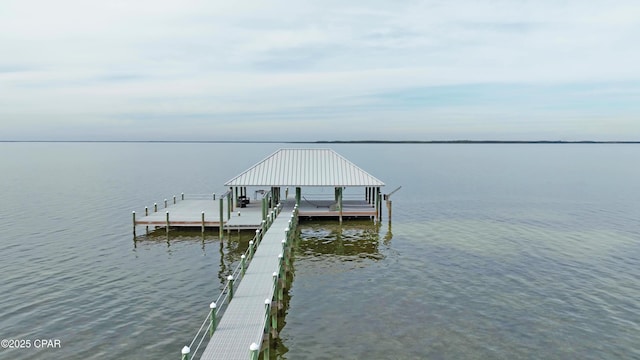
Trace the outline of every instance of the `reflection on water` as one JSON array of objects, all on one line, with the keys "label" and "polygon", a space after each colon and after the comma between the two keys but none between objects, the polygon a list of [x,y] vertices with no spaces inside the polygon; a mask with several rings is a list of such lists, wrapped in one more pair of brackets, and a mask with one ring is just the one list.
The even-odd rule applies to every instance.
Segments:
[{"label": "reflection on water", "polygon": [[[390,243],[392,237],[390,224],[383,226],[370,220],[351,220],[340,223],[334,220],[301,221],[298,228],[293,259],[293,275],[296,279],[285,295],[285,315],[288,315],[293,300],[301,293],[304,298],[296,300],[291,315],[282,317],[280,332],[280,338],[276,340],[276,351],[271,351],[271,359],[298,359],[300,354],[289,355],[289,346],[292,332],[298,332],[300,318],[309,320],[305,327],[314,330],[314,320],[304,315],[316,306],[318,302],[323,302],[322,308],[331,302],[324,297],[331,297],[333,291],[339,291],[341,295],[333,298],[343,297],[348,294],[348,281],[340,281],[342,276],[349,277],[352,272],[382,262],[386,257],[381,247],[386,248]],[[306,298],[307,289],[319,287],[332,290],[316,292],[314,300]],[[310,358],[322,358],[321,353],[312,352]],[[308,341],[313,342],[317,335],[311,332]],[[292,328],[288,328],[289,316],[293,316]],[[301,304],[305,310],[300,309]]]},{"label": "reflection on water", "polygon": [[[137,236],[134,240],[134,249],[152,246],[165,246],[168,254],[172,254],[172,246],[182,243],[191,245],[199,242],[203,257],[217,252],[219,260],[217,276],[220,282],[221,289],[225,284],[227,276],[231,274],[239,262],[241,255],[245,253],[256,232],[251,231],[226,231],[221,241],[217,229],[215,231],[209,230],[202,232],[200,228],[173,228],[168,232],[163,228],[159,228],[148,232],[144,235]],[[215,263],[210,265],[214,267]]]},{"label": "reflection on water", "polygon": [[335,258],[339,261],[351,261],[359,259],[371,259],[380,260],[384,257],[379,253],[378,248],[380,239],[379,232],[379,226],[370,221],[351,221],[341,224],[335,221],[326,220],[328,221],[319,221],[302,223],[299,236],[300,241],[297,250],[297,254],[303,258],[320,258],[327,255]]}]

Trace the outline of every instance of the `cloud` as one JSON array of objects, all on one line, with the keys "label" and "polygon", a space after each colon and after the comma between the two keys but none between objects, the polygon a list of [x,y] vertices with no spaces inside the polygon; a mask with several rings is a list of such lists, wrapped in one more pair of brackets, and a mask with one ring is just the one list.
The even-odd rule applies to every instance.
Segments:
[{"label": "cloud", "polygon": [[[639,137],[640,133],[627,119],[637,117],[640,110],[633,103],[640,84],[640,51],[634,45],[640,35],[640,6],[632,1],[605,2],[553,1],[378,1],[356,2],[300,0],[295,2],[246,0],[240,3],[213,1],[78,1],[4,0],[0,6],[0,117],[13,120],[1,122],[0,133],[16,135],[22,131],[37,137],[32,128],[18,123],[59,122],[78,138],[105,126],[144,136],[150,118],[163,124],[169,137],[178,126],[191,126],[201,135],[212,134],[220,127],[250,131],[270,122],[291,130],[298,125],[297,119],[317,130],[313,136],[329,136],[338,124],[350,129],[346,136],[358,137],[369,122],[395,123],[379,130],[379,136],[429,134],[433,128],[453,136],[465,127],[484,134],[499,133],[506,127],[526,133],[542,131],[540,126],[511,120],[517,113],[532,113],[553,117],[606,118],[620,125],[619,133]],[[562,130],[576,135],[588,126],[571,120]],[[461,121],[471,117],[487,120],[480,122]],[[228,118],[241,125],[231,126]]]}]

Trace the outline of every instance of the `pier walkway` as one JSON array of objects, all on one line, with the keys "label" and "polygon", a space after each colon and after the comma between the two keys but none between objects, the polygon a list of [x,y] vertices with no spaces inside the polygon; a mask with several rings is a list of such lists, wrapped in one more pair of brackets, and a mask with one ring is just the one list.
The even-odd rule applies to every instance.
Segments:
[{"label": "pier walkway", "polygon": [[[182,360],[196,359],[201,345],[210,337],[200,359],[269,359],[269,347],[272,337],[277,337],[278,317],[283,315],[281,311],[291,263],[291,250],[298,218],[331,217],[343,222],[343,218],[370,218],[379,221],[382,215],[382,199],[386,200],[391,218],[390,194],[382,197],[381,188],[386,185],[381,181],[330,149],[280,149],[224,184],[228,190],[217,198],[214,192],[211,197],[185,199],[183,193],[179,201],[174,195],[170,205],[166,199],[161,210],[156,203],[151,210],[145,207],[144,216],[137,217],[133,211],[133,233],[135,242],[137,226],[145,226],[147,233],[150,227],[165,228],[168,236],[172,227],[201,227],[203,235],[206,228],[217,227],[222,241],[225,230],[255,229],[256,234],[236,269],[227,278],[228,282],[217,299],[210,304],[210,310],[192,342],[181,350]],[[312,194],[317,188],[321,194]],[[254,198],[248,196],[253,190]]]},{"label": "pier walkway", "polygon": [[283,241],[287,235],[286,233],[294,206],[293,202],[283,203],[282,213],[274,221],[264,235],[233,297],[218,324],[209,342],[200,359],[204,360],[217,359],[250,359],[250,345],[256,344],[259,350],[262,344],[265,328],[268,324],[271,304],[276,288],[277,277],[281,272],[283,248]]},{"label": "pier walkway", "polygon": [[148,231],[149,226],[168,228],[185,227],[201,227],[203,231],[207,228],[217,228],[229,230],[260,229],[266,216],[265,209],[271,199],[271,194],[267,193],[260,199],[245,203],[242,207],[232,205],[233,200],[227,193],[221,196],[216,200],[215,195],[211,198],[205,199],[197,195],[186,198],[184,194],[180,197],[174,196],[172,201],[164,199],[164,204],[154,204],[151,208],[145,207],[144,216],[137,216],[134,210],[133,215],[133,225],[134,235],[137,226],[146,226]]}]

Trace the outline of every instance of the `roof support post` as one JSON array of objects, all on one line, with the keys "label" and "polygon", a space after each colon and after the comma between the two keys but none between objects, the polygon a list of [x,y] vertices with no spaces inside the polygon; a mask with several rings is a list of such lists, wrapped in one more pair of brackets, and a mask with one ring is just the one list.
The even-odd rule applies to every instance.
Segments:
[{"label": "roof support post", "polygon": [[379,219],[383,218],[382,217],[382,197],[381,188],[379,187],[377,187],[377,195],[378,203]]},{"label": "roof support post", "polygon": [[262,200],[262,219],[263,221],[266,220],[266,214],[267,212],[266,199],[267,201],[266,197],[263,197]]},{"label": "roof support post", "polygon": [[223,209],[224,205],[224,201],[223,197],[220,197],[219,200],[219,237],[221,238],[223,237],[224,217],[224,211]]},{"label": "roof support post", "polygon": [[300,206],[301,198],[301,189],[300,187],[296,187],[296,205]]},{"label": "roof support post", "polygon": [[379,221],[380,217],[381,207],[381,202],[380,187],[376,187],[375,194],[375,201],[376,217],[376,221]]},{"label": "roof support post", "polygon": [[340,223],[342,223],[343,207],[343,189],[344,188],[340,187],[338,189],[338,199],[339,215],[339,219]]}]

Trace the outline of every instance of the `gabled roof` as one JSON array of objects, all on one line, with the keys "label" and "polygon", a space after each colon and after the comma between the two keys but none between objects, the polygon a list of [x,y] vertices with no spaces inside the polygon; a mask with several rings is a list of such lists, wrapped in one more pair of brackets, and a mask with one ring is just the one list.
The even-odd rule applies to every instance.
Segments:
[{"label": "gabled roof", "polygon": [[255,165],[227,182],[225,186],[329,186],[334,187],[338,186],[347,187],[384,186],[384,183],[363,170],[331,149],[280,149]]}]

